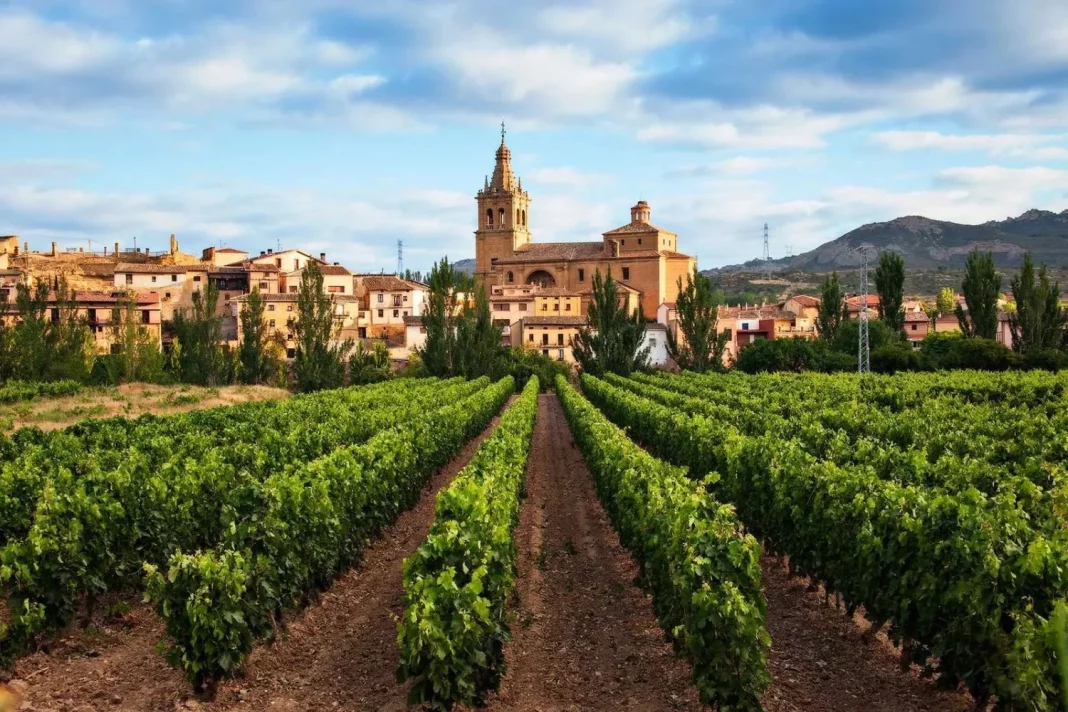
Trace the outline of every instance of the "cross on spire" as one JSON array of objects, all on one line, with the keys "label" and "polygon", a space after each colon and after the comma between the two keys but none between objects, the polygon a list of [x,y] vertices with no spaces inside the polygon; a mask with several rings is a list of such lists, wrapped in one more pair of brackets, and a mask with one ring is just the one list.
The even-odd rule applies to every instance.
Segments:
[{"label": "cross on spire", "polygon": [[505,136],[506,132],[505,123],[503,120],[501,123],[501,131],[502,145],[504,144],[505,140]]}]

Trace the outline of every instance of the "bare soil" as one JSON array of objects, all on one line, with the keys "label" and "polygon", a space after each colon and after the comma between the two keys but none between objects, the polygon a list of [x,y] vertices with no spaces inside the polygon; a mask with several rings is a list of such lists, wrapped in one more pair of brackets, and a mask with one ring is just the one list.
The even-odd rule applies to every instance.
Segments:
[{"label": "bare soil", "polygon": [[236,385],[210,388],[186,385],[164,386],[149,384],[133,383],[112,387],[100,387],[88,388],[76,394],[55,398],[43,398],[0,406],[0,431],[8,431],[30,425],[49,430],[65,427],[84,419],[117,416],[136,417],[147,413],[163,415],[198,409],[234,405],[246,402],[289,397],[290,393],[284,389],[261,386]]},{"label": "bare soil", "polygon": [[367,549],[361,565],[339,578],[315,605],[291,617],[286,636],[272,645],[260,645],[251,654],[244,677],[221,684],[214,702],[199,702],[191,698],[192,688],[180,672],[170,667],[156,651],[157,642],[166,637],[162,624],[149,607],[138,605],[118,623],[101,621],[88,632],[76,632],[49,653],[36,653],[16,663],[16,686],[26,689],[27,702],[38,712],[86,712],[190,709],[217,710],[361,710],[404,709],[407,691],[394,680],[398,660],[395,619],[401,612],[402,561],[424,541],[433,519],[436,494],[462,470],[500,419],[496,419],[448,465],[433,475],[417,506],[406,512]]},{"label": "bare soil", "polygon": [[657,623],[650,598],[634,584],[639,569],[621,545],[595,493],[592,476],[573,440],[556,395],[542,395],[526,475],[526,494],[516,532],[519,554],[518,598],[513,640],[506,649],[509,668],[500,690],[489,702],[489,710],[695,710],[701,708],[695,689],[689,684],[690,667],[676,657]]}]

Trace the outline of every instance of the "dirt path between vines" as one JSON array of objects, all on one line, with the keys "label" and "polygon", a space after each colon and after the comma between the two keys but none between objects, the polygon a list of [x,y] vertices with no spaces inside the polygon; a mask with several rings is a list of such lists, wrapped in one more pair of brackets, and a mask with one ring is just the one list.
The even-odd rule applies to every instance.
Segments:
[{"label": "dirt path between vines", "polygon": [[649,599],[634,583],[639,570],[620,543],[595,493],[592,478],[573,439],[556,395],[542,395],[526,475],[526,491],[516,532],[519,554],[518,600],[513,640],[506,648],[509,667],[499,693],[490,698],[489,710],[606,710],[701,710],[695,689],[689,683],[690,668],[675,656],[658,625]]},{"label": "dirt path between vines", "polygon": [[772,638],[772,651],[768,662],[774,681],[762,700],[767,712],[974,712],[974,701],[965,693],[938,691],[932,681],[921,679],[914,670],[904,675],[898,665],[899,653],[882,632],[868,643],[861,636],[871,626],[858,615],[852,620],[847,619],[841,609],[822,604],[822,592],[807,590],[808,579],[790,579],[785,568],[775,558],[766,556],[762,563],[762,575],[768,607],[767,626]]},{"label": "dirt path between vines", "polygon": [[191,686],[155,652],[156,643],[165,636],[162,624],[148,606],[138,605],[118,623],[102,625],[99,634],[75,634],[50,654],[37,653],[16,663],[17,686],[23,690],[28,683],[27,699],[35,712],[101,712],[105,710],[137,711],[186,709],[215,710],[269,710],[275,712],[301,712],[315,710],[388,710],[405,708],[406,690],[394,680],[398,661],[395,618],[401,611],[402,561],[423,542],[433,519],[436,494],[467,465],[478,446],[500,422],[496,416],[486,430],[466,445],[460,454],[432,477],[417,506],[403,514],[367,548],[362,564],[337,579],[319,602],[291,619],[287,636],[272,645],[258,645],[249,658],[246,677],[221,684],[215,702],[201,703],[191,699]]}]

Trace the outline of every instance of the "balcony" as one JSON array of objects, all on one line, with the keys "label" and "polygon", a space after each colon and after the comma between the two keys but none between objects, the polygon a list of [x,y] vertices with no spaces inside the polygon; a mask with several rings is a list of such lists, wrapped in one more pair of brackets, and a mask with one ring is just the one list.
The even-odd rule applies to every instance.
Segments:
[{"label": "balcony", "polygon": [[817,330],[815,326],[800,327],[796,326],[780,326],[775,328],[775,334],[776,338],[787,338],[798,337],[815,338],[817,335]]}]

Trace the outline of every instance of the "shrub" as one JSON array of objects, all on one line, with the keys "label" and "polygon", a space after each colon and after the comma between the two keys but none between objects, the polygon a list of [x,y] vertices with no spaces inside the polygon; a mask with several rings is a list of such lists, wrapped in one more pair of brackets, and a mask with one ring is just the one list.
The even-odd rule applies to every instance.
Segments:
[{"label": "shrub", "polygon": [[872,372],[891,374],[899,372],[916,371],[922,369],[921,356],[908,344],[899,342],[886,345],[871,351],[870,358]]}]

